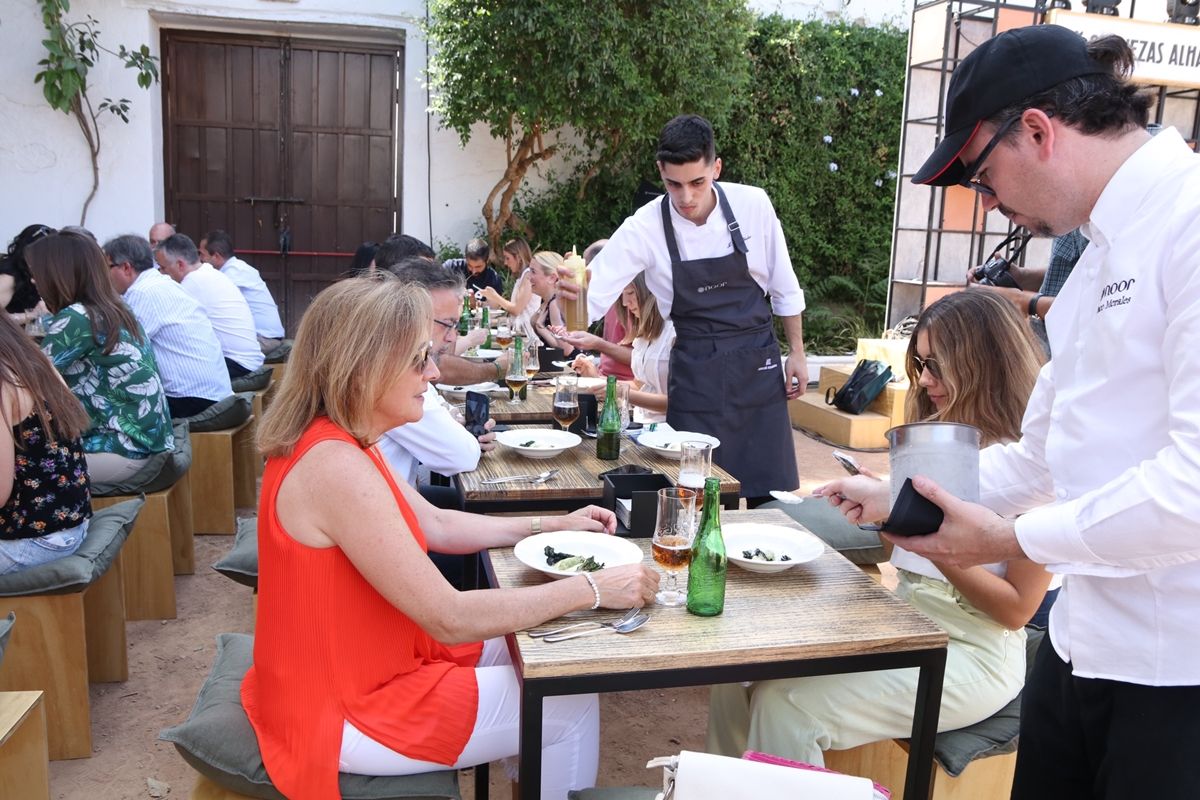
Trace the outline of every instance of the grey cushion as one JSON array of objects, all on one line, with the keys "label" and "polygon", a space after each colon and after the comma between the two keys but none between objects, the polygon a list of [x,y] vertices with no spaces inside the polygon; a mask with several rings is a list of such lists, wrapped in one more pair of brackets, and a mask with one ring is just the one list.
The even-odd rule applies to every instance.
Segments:
[{"label": "grey cushion", "polygon": [[237,531],[233,547],[224,557],[212,565],[215,570],[236,582],[257,589],[258,574],[257,517],[247,517],[237,520]]},{"label": "grey cushion", "polygon": [[[271,784],[262,761],[256,737],[240,701],[241,682],[252,661],[253,636],[227,633],[218,636],[215,663],[187,720],[179,725],[162,731],[159,738],[173,743],[184,759],[198,771],[225,789],[253,797],[277,800],[283,797]],[[342,796],[348,800],[383,800],[387,798],[460,798],[457,772],[451,769],[426,774],[400,777],[374,777],[339,774],[339,785]]]},{"label": "grey cushion", "polygon": [[283,339],[276,347],[264,353],[265,364],[281,363],[285,363],[289,357],[293,344],[293,340],[289,339]]},{"label": "grey cushion", "polygon": [[[1019,694],[1003,708],[988,718],[968,727],[938,734],[935,740],[935,758],[949,776],[958,777],[974,759],[1010,753],[1016,751],[1019,731],[1021,698]],[[1027,681],[1032,669],[1035,655],[1044,635],[1043,631],[1026,628]]]},{"label": "grey cushion", "polygon": [[805,527],[853,563],[861,565],[871,565],[887,561],[886,552],[877,533],[865,531],[848,522],[842,514],[822,498],[806,499],[802,504],[786,504],[779,501],[773,501],[763,504],[760,508],[777,508]]},{"label": "grey cushion", "polygon": [[211,432],[234,428],[246,421],[252,415],[252,394],[234,394],[217,402],[197,415],[185,418],[191,432]]},{"label": "grey cushion", "polygon": [[155,454],[146,460],[146,464],[134,475],[123,481],[113,483],[93,482],[91,486],[91,494],[97,497],[145,494],[149,494],[166,489],[179,480],[189,469],[191,461],[191,451],[188,422],[182,420],[173,420],[173,432],[175,443],[173,450]]},{"label": "grey cushion", "polygon": [[607,788],[593,788],[568,791],[568,800],[654,800],[661,790],[645,787],[609,787]]},{"label": "grey cushion", "polygon": [[235,393],[256,392],[267,388],[273,374],[271,367],[265,365],[243,376],[231,379],[232,388]]},{"label": "grey cushion", "polygon": [[75,553],[31,568],[0,576],[0,596],[20,596],[38,594],[64,594],[83,590],[106,572],[129,534],[144,503],[144,498],[135,498],[95,512],[90,521],[86,537]]},{"label": "grey cushion", "polygon": [[10,611],[6,618],[0,618],[0,663],[2,663],[4,653],[15,619],[15,613]]}]

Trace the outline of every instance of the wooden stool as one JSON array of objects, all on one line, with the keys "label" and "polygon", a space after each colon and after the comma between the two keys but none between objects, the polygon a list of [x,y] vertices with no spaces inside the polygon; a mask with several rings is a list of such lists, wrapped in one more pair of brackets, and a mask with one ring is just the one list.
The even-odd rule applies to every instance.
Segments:
[{"label": "wooden stool", "polygon": [[239,426],[221,431],[191,433],[193,459],[190,471],[194,528],[195,533],[232,535],[236,533],[236,508],[256,506],[256,479],[254,439],[256,417],[252,416]]},{"label": "wooden stool", "polygon": [[[124,592],[126,620],[176,619],[174,574],[194,574],[194,553],[190,483],[189,474],[184,474],[176,483],[164,490],[145,495],[145,504],[120,556],[124,577]],[[93,508],[98,510],[133,498],[129,496],[92,497]]]},{"label": "wooden stool", "polygon": [[23,691],[19,692],[0,692],[0,798],[17,798],[35,800],[49,797],[49,765],[45,708],[42,691]]},{"label": "wooden stool", "polygon": [[[268,408],[276,390],[277,383],[273,375],[271,380],[266,389],[254,392],[252,402],[252,411],[254,419],[262,419],[264,411]],[[261,477],[265,463],[265,459],[255,454],[254,458],[256,471],[256,475]]]},{"label": "wooden stool", "polygon": [[118,556],[104,575],[82,591],[65,594],[48,594],[5,597],[0,602],[16,613],[20,623],[14,627],[0,674],[0,690],[44,690],[50,759],[54,760],[90,757],[92,752],[88,682],[125,681],[128,676],[127,650],[121,562]]},{"label": "wooden stool", "polygon": [[271,368],[273,375],[273,382],[277,384],[282,381],[288,365],[286,360],[282,362],[265,364]]},{"label": "wooden stool", "polygon": [[[931,800],[1008,800],[1011,790],[1016,760],[1016,752],[976,759],[957,777],[951,777],[935,761]],[[904,800],[904,783],[907,765],[907,742],[889,739],[846,750],[825,752],[825,767],[846,774],[866,777],[890,789],[894,800]]]}]

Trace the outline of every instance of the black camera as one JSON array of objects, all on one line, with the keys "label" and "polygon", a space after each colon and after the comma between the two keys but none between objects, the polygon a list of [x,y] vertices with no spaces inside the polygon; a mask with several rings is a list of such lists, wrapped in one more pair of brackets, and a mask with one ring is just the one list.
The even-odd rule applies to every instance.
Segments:
[{"label": "black camera", "polygon": [[1009,271],[1012,264],[1020,256],[1032,235],[1020,227],[997,246],[986,262],[973,270],[973,275],[980,285],[1010,288],[1020,288]]},{"label": "black camera", "polygon": [[1013,288],[1019,287],[1009,272],[1010,262],[1002,256],[994,255],[986,263],[974,269],[974,276],[980,285]]}]

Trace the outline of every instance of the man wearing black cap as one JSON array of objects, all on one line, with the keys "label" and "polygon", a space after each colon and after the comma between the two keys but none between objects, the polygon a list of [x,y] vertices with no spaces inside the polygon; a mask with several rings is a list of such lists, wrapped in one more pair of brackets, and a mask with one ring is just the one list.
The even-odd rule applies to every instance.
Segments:
[{"label": "man wearing black cap", "polygon": [[[892,540],[934,561],[964,567],[1025,556],[1064,576],[1064,588],[1051,613],[1049,641],[1042,644],[1024,694],[1014,798],[1195,798],[1200,790],[1200,410],[1200,159],[1170,127],[1154,138],[1144,130],[1150,99],[1125,79],[1134,61],[1125,40],[1107,36],[1088,42],[1064,28],[1047,25],[1012,30],[981,44],[957,68],[949,85],[946,136],[913,179],[920,184],[969,186],[981,194],[982,205],[1043,236],[1060,235],[1080,225],[1090,243],[1056,300],[1046,323],[1055,360],[1043,370],[1028,406],[1020,442],[983,450],[980,467],[982,505],[963,502],[921,477],[915,487],[945,510],[945,520],[935,535]],[[887,496],[852,478],[821,488],[854,519],[886,516]]]}]

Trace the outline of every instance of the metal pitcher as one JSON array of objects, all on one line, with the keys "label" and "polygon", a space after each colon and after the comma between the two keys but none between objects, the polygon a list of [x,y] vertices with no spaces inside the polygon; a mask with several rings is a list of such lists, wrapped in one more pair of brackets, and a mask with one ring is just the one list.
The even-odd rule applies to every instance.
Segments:
[{"label": "metal pitcher", "polygon": [[971,502],[979,502],[979,455],[981,436],[979,429],[966,424],[943,422],[919,422],[894,427],[887,432],[890,447],[891,495],[893,504],[906,478],[923,475],[935,481],[944,489],[959,498]]}]

